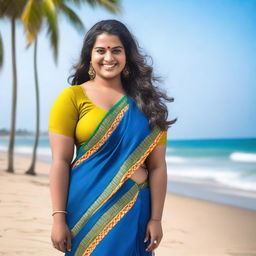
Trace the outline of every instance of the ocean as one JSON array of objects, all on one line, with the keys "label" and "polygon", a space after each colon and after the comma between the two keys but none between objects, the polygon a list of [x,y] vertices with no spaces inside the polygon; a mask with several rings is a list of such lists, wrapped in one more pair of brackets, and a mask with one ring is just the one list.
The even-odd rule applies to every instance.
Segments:
[{"label": "ocean", "polygon": [[[168,191],[179,195],[183,195],[215,202],[238,207],[256,210],[256,138],[251,139],[207,139],[195,140],[168,140],[166,156],[168,175]],[[20,154],[31,155],[34,137],[16,137],[15,146],[15,152]],[[38,159],[47,162],[51,162],[51,154],[48,136],[40,137],[38,152]],[[0,137],[0,151],[7,151],[8,137]]]}]

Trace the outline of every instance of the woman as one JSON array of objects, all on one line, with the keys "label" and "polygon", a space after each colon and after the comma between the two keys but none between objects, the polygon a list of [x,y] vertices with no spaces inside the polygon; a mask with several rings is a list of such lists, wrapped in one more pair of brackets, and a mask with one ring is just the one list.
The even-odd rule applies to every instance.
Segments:
[{"label": "woman", "polygon": [[[152,75],[152,68],[146,64],[145,56],[140,53],[136,42],[124,24],[115,20],[106,20],[96,23],[86,34],[79,62],[74,68],[76,72],[72,76],[72,86],[64,89],[52,105],[49,122],[49,135],[53,159],[50,174],[50,184],[53,212],[52,241],[55,248],[69,255],[120,256],[151,255],[158,246],[162,238],[162,229],[161,222],[167,179],[165,158],[167,129],[175,121],[166,121],[168,113],[166,105],[159,101],[161,97],[169,101],[174,101],[154,86],[153,82],[158,80]],[[75,144],[77,151],[75,159],[73,158]]]}]

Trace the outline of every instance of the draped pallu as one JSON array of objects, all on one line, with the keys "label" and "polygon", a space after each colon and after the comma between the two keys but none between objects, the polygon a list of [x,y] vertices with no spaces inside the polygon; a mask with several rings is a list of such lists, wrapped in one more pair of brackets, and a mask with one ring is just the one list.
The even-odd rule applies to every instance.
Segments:
[{"label": "draped pallu", "polygon": [[86,256],[90,255],[95,256],[137,256],[152,255],[152,252],[146,252],[145,250],[150,241],[144,242],[146,226],[151,214],[150,192],[148,180],[139,184],[130,178],[137,168],[139,168],[147,157],[157,144],[163,133],[157,125],[150,131],[148,118],[141,112],[131,97],[125,95],[110,109],[99,124],[94,132],[88,140],[78,148],[76,157],[71,164],[69,185],[66,209],[68,213],[66,217],[67,224],[72,232],[72,248],[71,252],[67,252],[65,256]]}]

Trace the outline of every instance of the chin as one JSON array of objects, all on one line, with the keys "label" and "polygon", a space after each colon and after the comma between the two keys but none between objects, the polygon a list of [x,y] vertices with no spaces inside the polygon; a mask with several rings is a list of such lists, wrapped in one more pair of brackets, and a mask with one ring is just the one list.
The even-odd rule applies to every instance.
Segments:
[{"label": "chin", "polygon": [[112,79],[116,78],[121,76],[121,71],[120,73],[114,74],[101,74],[99,75],[101,78],[109,80]]}]

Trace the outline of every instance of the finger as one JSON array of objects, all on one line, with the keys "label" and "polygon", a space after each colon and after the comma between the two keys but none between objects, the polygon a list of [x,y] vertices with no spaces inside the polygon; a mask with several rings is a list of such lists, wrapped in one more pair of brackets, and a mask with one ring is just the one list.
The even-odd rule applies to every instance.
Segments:
[{"label": "finger", "polygon": [[54,248],[58,250],[61,251],[60,247],[58,243],[55,243],[54,247],[56,247]]},{"label": "finger", "polygon": [[160,243],[162,239],[161,235],[160,237],[158,237],[156,238],[157,242],[155,245],[155,249],[154,247],[155,250],[158,246],[159,248]]},{"label": "finger", "polygon": [[59,245],[60,251],[65,252],[66,252],[66,246],[64,242],[64,241],[60,242]]},{"label": "finger", "polygon": [[71,234],[68,234],[67,237],[67,251],[71,251],[71,243],[72,237],[71,239]]},{"label": "finger", "polygon": [[151,237],[150,239],[150,243],[147,248],[147,249],[145,250],[150,251],[152,250],[154,246],[154,242],[156,239],[156,237]]},{"label": "finger", "polygon": [[153,241],[152,251],[153,250],[154,250],[158,247],[159,243],[159,239],[156,237]]},{"label": "finger", "polygon": [[151,239],[153,240],[149,242],[151,243],[147,246],[150,247],[149,250],[153,250],[152,251],[156,249],[157,248],[159,244],[159,240],[157,236]]},{"label": "finger", "polygon": [[53,243],[53,247],[58,250],[58,248],[56,247],[58,247],[56,243]]},{"label": "finger", "polygon": [[158,237],[157,240],[157,247],[159,245],[162,239],[162,237]]},{"label": "finger", "polygon": [[144,243],[147,242],[147,241],[149,237],[149,231],[147,229],[146,234],[144,239]]}]

